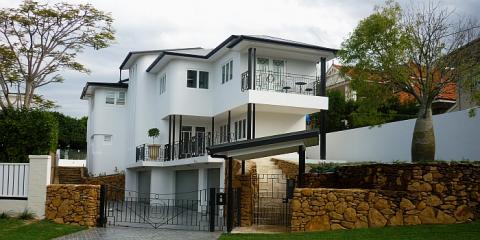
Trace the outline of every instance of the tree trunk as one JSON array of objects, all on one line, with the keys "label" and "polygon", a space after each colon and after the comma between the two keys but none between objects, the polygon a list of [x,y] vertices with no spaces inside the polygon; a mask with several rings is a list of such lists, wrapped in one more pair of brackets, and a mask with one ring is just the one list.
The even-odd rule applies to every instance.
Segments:
[{"label": "tree trunk", "polygon": [[435,160],[435,140],[433,124],[432,117],[432,111],[431,106],[422,106],[416,120],[413,134],[411,152],[411,156],[412,162],[431,161]]}]

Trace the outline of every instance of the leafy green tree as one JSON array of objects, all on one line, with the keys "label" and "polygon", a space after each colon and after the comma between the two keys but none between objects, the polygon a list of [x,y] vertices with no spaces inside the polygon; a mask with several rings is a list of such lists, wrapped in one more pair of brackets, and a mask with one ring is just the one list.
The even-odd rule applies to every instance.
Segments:
[{"label": "leafy green tree", "polygon": [[440,8],[438,4],[430,2],[423,5],[419,3],[413,4],[411,10],[403,11],[398,4],[392,1],[388,1],[383,7],[376,7],[374,13],[361,21],[348,39],[343,42],[339,56],[345,65],[355,68],[356,73],[352,80],[359,90],[364,89],[359,97],[374,98],[368,103],[374,106],[366,106],[372,112],[389,99],[388,95],[398,92],[404,92],[412,96],[419,105],[412,141],[412,162],[434,160],[435,150],[435,141],[432,118],[432,104],[439,94],[443,92],[448,85],[458,81],[458,73],[469,64],[474,62],[467,60],[473,57],[469,51],[463,51],[462,47],[473,39],[479,36],[475,22],[462,19],[455,24],[451,18],[452,12],[447,9]]},{"label": "leafy green tree", "polygon": [[79,119],[74,118],[70,117],[58,112],[52,112],[53,115],[58,123],[58,149],[65,149],[69,148],[74,149],[86,149],[87,117],[83,117]]},{"label": "leafy green tree", "polygon": [[33,105],[38,107],[47,108],[52,106],[53,102],[46,100],[40,95],[35,94],[36,89],[51,83],[56,83],[64,81],[59,71],[70,70],[88,73],[89,71],[84,65],[77,61],[77,54],[87,47],[98,49],[108,47],[114,39],[114,32],[112,28],[113,19],[110,15],[96,9],[91,4],[83,4],[75,5],[67,3],[59,3],[51,5],[43,4],[29,0],[25,0],[18,8],[5,8],[0,10],[0,68],[0,98],[4,99],[0,106],[3,110],[9,107],[28,108]]}]

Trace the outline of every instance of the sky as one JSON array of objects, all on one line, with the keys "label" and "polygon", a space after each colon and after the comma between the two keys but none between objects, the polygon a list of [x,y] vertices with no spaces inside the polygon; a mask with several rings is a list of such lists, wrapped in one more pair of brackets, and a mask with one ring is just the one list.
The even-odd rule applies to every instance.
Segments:
[{"label": "sky", "polygon": [[[371,14],[375,5],[384,4],[379,0],[238,0],[234,1],[226,0],[133,0],[67,0],[71,3],[90,3],[98,9],[111,14],[115,20],[113,25],[116,32],[116,40],[109,48],[98,50],[87,49],[79,55],[78,60],[92,71],[89,75],[68,71],[60,72],[65,79],[64,83],[54,83],[38,89],[38,93],[55,102],[59,107],[55,110],[74,117],[86,116],[88,109],[87,102],[79,99],[82,89],[87,81],[106,82],[116,82],[119,78],[119,66],[129,51],[192,47],[213,48],[233,34],[251,34],[268,35],[338,49],[343,41],[348,37],[360,20]],[[445,0],[440,3],[453,10],[458,17],[475,16],[480,9],[480,0]],[[19,6],[21,0],[0,0],[0,8]],[[399,0],[401,6],[410,6],[413,0]],[[52,3],[61,2],[56,0],[44,1],[40,2]],[[123,75],[126,79],[126,70]]]}]

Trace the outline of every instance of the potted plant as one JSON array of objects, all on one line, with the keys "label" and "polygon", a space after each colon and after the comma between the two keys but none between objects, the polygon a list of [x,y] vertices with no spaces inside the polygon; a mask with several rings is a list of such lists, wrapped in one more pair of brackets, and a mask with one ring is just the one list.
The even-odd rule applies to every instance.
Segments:
[{"label": "potted plant", "polygon": [[149,154],[149,158],[152,160],[158,160],[159,156],[160,149],[160,145],[159,144],[155,144],[155,138],[159,137],[159,135],[160,133],[158,128],[152,128],[148,130],[148,136],[152,138],[152,144],[148,145]]}]

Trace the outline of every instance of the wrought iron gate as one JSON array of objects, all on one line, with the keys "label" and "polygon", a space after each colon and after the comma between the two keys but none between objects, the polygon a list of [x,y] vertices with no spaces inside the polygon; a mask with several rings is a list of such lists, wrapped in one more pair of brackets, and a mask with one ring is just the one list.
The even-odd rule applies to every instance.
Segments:
[{"label": "wrought iron gate", "polygon": [[289,229],[291,216],[290,211],[289,201],[287,198],[287,178],[282,174],[257,174],[254,178],[254,186],[256,186],[253,199],[254,203],[254,224],[259,225],[275,225],[285,227],[287,231]]},{"label": "wrought iron gate", "polygon": [[225,225],[224,206],[216,204],[216,197],[217,193],[223,193],[223,189],[212,189],[196,191],[198,195],[198,199],[182,199],[182,195],[191,196],[193,192],[169,194],[143,194],[138,192],[112,188],[107,190],[107,192],[104,196],[104,206],[102,207],[106,221],[106,225],[124,226],[135,227],[164,228],[188,230],[218,231],[222,231]]}]

